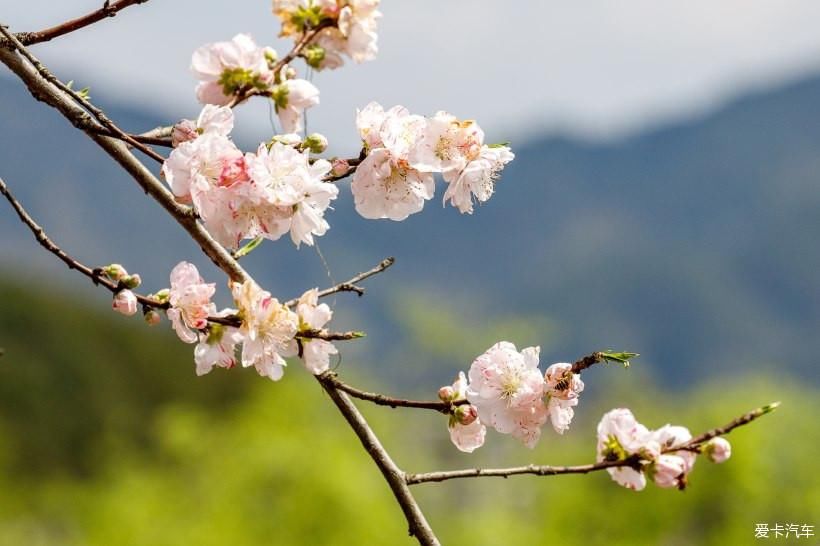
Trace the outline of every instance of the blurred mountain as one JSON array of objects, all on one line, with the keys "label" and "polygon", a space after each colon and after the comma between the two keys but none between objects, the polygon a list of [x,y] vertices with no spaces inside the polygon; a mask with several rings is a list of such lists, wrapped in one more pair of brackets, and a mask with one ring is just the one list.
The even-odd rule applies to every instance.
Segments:
[{"label": "blurred mountain", "polygon": [[[541,343],[545,361],[569,360],[600,348],[638,350],[651,374],[677,387],[753,366],[817,382],[817,356],[820,352],[820,246],[820,117],[816,112],[820,91],[820,77],[744,97],[707,116],[610,143],[585,143],[552,136],[517,143],[514,135],[489,135],[490,142],[512,139],[517,158],[503,174],[494,197],[469,217],[439,203],[443,188],[425,210],[402,223],[366,221],[356,215],[346,188],[327,217],[333,229],[319,241],[321,252],[306,246],[298,251],[287,241],[267,243],[247,258],[247,268],[276,293],[287,298],[309,287],[343,280],[392,254],[399,260],[391,271],[369,281],[367,298],[339,295],[335,304],[340,324],[367,328],[371,336],[351,354],[377,363],[381,374],[421,382],[419,376],[443,378],[487,348],[483,335],[454,337],[452,354],[424,347],[426,338],[440,337],[452,326],[486,332],[486,325],[519,318],[508,339],[522,345]],[[58,243],[83,261],[94,266],[117,261],[142,274],[147,291],[167,285],[167,274],[181,258],[197,263],[209,279],[223,278],[199,256],[198,248],[104,154],[52,110],[35,102],[17,81],[0,80],[0,123],[4,136],[0,152],[0,175]],[[70,288],[105,306],[108,299],[36,246],[6,205],[0,205],[0,273]],[[92,91],[95,98],[123,128],[137,132],[171,121],[156,114],[121,107]],[[429,329],[407,328],[409,313],[418,325],[427,313]],[[236,139],[250,150],[254,142],[239,133]]]}]

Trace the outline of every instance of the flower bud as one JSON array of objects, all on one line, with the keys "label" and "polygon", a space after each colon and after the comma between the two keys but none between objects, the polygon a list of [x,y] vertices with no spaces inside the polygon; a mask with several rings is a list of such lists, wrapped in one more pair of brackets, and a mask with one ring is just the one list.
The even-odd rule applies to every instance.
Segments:
[{"label": "flower bud", "polygon": [[112,309],[124,315],[129,316],[134,315],[137,311],[137,298],[131,290],[126,289],[118,292],[113,296]]},{"label": "flower bud", "polygon": [[342,176],[347,174],[350,168],[349,163],[344,159],[334,159],[331,163],[332,167],[331,174],[334,176]]},{"label": "flower bud", "polygon": [[159,324],[161,320],[161,316],[156,310],[150,309],[144,313],[144,320],[149,326],[153,326]]},{"label": "flower bud", "polygon": [[465,404],[456,407],[454,411],[454,416],[457,422],[462,425],[469,425],[473,423],[478,417],[477,410],[475,407],[469,404]]},{"label": "flower bud", "polygon": [[134,275],[129,275],[121,279],[120,281],[122,285],[129,289],[133,289],[138,287],[141,283],[141,278],[139,274],[132,274]]},{"label": "flower bud", "polygon": [[175,148],[184,142],[191,141],[197,138],[199,135],[195,122],[187,119],[183,119],[174,125],[171,133],[172,145]]},{"label": "flower bud", "polygon": [[286,133],[288,134],[275,135],[271,141],[271,145],[276,142],[289,146],[296,146],[301,144],[301,138],[298,134],[294,133]]},{"label": "flower bud", "polygon": [[313,133],[308,135],[303,144],[312,153],[318,154],[324,152],[327,148],[328,144],[328,140],[324,135],[317,133]]},{"label": "flower bud", "polygon": [[285,79],[292,79],[296,78],[297,73],[295,69],[289,66],[284,70]]},{"label": "flower bud", "polygon": [[439,389],[438,394],[439,399],[443,402],[448,402],[452,401],[455,397],[456,393],[452,386],[444,386]]},{"label": "flower bud", "polygon": [[149,297],[163,303],[168,301],[170,294],[170,290],[167,288],[161,290],[154,294],[149,295]]},{"label": "flower bud", "polygon": [[264,56],[269,67],[272,69],[278,59],[278,55],[276,51],[268,46],[263,49],[264,53]]},{"label": "flower bud", "polygon": [[117,282],[121,280],[128,275],[127,271],[125,269],[122,265],[118,264],[111,264],[102,268],[103,273],[111,280]]},{"label": "flower bud", "polygon": [[729,442],[722,437],[716,437],[709,441],[704,448],[703,452],[706,454],[710,461],[717,463],[722,463],[731,457],[731,446]]},{"label": "flower bud", "polygon": [[320,68],[322,61],[325,59],[326,53],[325,49],[317,44],[312,44],[303,50],[303,55],[308,65],[314,68]]}]

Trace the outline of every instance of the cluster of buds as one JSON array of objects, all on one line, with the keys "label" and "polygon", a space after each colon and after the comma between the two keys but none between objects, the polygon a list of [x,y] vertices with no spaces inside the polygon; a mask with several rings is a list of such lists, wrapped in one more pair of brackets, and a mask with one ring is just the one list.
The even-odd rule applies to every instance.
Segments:
[{"label": "cluster of buds", "polygon": [[131,291],[141,285],[141,277],[137,274],[129,274],[123,266],[115,263],[104,267],[99,270],[106,277],[117,284],[117,290],[114,295],[112,303],[112,309],[124,315],[129,316],[133,315],[137,312],[138,306],[138,301],[136,295]]}]

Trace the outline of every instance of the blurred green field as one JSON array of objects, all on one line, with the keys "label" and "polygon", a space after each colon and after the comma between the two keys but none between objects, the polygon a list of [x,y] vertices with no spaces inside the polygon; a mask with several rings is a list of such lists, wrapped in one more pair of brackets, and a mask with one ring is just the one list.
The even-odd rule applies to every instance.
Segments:
[{"label": "blurred green field", "polygon": [[[98,300],[84,304],[46,292],[35,295],[15,283],[0,283],[0,346],[6,349],[0,361],[0,545],[108,545],[411,544],[404,520],[385,483],[316,382],[294,362],[281,382],[273,384],[248,370],[222,370],[200,379],[194,375],[190,350],[163,328],[151,329],[107,311]],[[783,405],[775,413],[730,434],[734,456],[721,466],[699,459],[685,493],[649,487],[639,494],[620,488],[606,475],[468,480],[418,486],[414,490],[444,544],[727,545],[754,543],[755,523],[820,524],[820,477],[817,464],[820,429],[815,419],[820,409],[816,388],[779,377],[698,378],[696,389],[666,392],[652,385],[646,374],[601,367],[584,374],[588,387],[571,430],[562,438],[548,429],[533,452],[491,431],[486,446],[471,456],[451,447],[442,415],[369,407],[361,408],[401,467],[409,471],[482,466],[585,463],[594,460],[595,425],[604,411],[625,404],[649,427],[683,423],[696,434],[762,404],[781,399]],[[397,391],[374,383],[351,357],[344,360],[339,371],[346,380],[369,389]],[[429,351],[441,356],[456,338],[461,353],[471,338],[452,331],[419,347],[420,359]],[[424,321],[440,316],[431,309],[409,312],[407,319],[424,338]],[[402,392],[430,398],[439,385],[406,385]],[[444,384],[458,371],[456,367],[439,371]]]}]

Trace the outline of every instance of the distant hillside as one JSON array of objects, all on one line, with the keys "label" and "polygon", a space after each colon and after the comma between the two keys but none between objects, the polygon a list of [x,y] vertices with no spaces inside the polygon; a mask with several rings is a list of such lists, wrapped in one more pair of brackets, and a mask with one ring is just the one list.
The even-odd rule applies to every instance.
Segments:
[{"label": "distant hillside", "polygon": [[[740,99],[706,118],[652,132],[612,144],[590,144],[555,138],[513,145],[518,157],[503,175],[493,199],[469,217],[440,206],[440,195],[421,213],[401,223],[367,221],[354,215],[350,195],[344,191],[329,218],[332,229],[319,243],[333,275],[339,281],[391,254],[399,258],[395,269],[370,283],[371,291],[363,301],[344,295],[337,299],[339,319],[369,325],[366,360],[382,362],[387,353],[393,365],[378,364],[378,369],[405,377],[450,375],[457,364],[438,350],[407,351],[451,326],[477,329],[517,315],[541,329],[509,332],[512,342],[544,344],[544,359],[566,360],[598,348],[626,348],[642,352],[645,369],[679,387],[711,376],[752,367],[787,372],[815,382],[820,342],[820,163],[820,77],[777,90]],[[199,260],[197,247],[86,139],[80,138],[57,114],[34,102],[16,81],[0,80],[0,126],[6,137],[0,151],[0,174],[58,241],[90,264],[120,261],[143,274],[148,286],[167,285],[167,273],[179,259]],[[296,251],[285,241],[264,246],[248,259],[248,267],[276,292],[288,297],[309,286],[328,284],[327,272],[314,249]],[[7,274],[33,274],[82,291],[86,286],[35,246],[4,204],[0,204],[0,262]],[[166,121],[153,114],[112,109],[109,114],[131,130],[144,130]],[[407,312],[422,313],[428,310],[432,330],[405,332],[402,321]],[[487,348],[467,336],[452,353],[467,358]],[[94,300],[107,305],[105,296],[97,293]]]}]

